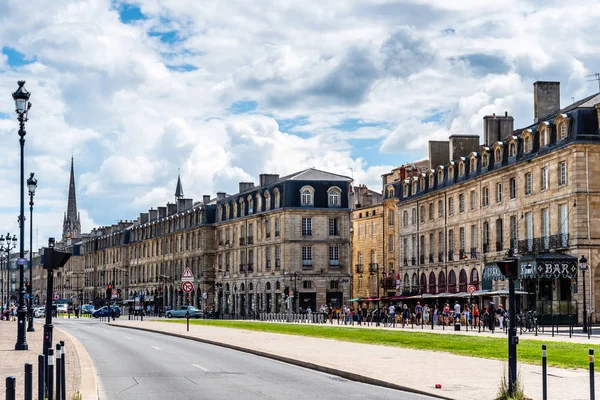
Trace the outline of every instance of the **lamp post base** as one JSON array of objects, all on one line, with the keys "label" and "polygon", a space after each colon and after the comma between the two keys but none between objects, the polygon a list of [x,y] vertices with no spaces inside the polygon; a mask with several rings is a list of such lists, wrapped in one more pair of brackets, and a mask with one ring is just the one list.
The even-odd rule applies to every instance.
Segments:
[{"label": "lamp post base", "polygon": [[27,313],[26,309],[18,309],[18,333],[17,342],[15,346],[15,350],[28,350],[28,345],[26,341],[26,313]]},{"label": "lamp post base", "polygon": [[34,317],[33,313],[33,309],[29,310],[28,311],[28,323],[27,332],[35,332],[34,323],[33,321]]}]

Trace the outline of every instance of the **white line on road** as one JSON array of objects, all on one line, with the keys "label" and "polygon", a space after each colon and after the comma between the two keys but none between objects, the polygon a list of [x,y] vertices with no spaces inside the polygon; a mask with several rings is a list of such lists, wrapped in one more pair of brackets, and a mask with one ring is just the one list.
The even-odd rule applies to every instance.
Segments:
[{"label": "white line on road", "polygon": [[160,348],[155,346],[150,346],[158,350],[162,350]]},{"label": "white line on road", "polygon": [[210,371],[209,370],[201,366],[196,364],[191,364],[194,366],[201,369],[206,372]]}]

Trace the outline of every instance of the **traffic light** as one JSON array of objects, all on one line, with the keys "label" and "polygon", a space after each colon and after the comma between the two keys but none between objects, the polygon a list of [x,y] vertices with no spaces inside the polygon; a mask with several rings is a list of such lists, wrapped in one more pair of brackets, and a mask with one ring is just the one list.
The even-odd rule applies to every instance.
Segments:
[{"label": "traffic light", "polygon": [[497,264],[499,268],[501,273],[507,278],[518,279],[519,277],[519,264],[517,259],[505,259],[507,260],[497,261]]}]

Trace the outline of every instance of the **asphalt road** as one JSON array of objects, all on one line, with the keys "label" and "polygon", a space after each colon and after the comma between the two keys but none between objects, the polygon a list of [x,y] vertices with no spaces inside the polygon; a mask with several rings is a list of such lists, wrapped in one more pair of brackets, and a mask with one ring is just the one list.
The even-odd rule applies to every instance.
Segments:
[{"label": "asphalt road", "polygon": [[[350,381],[342,378],[233,350],[164,335],[109,326],[94,319],[72,319],[68,320],[55,320],[55,325],[66,330],[78,339],[89,353],[97,374],[100,400],[127,399],[233,399],[237,400],[254,399],[389,399],[424,400],[433,398]],[[411,373],[408,369],[399,368],[389,374],[397,374],[400,382],[403,373]]]}]

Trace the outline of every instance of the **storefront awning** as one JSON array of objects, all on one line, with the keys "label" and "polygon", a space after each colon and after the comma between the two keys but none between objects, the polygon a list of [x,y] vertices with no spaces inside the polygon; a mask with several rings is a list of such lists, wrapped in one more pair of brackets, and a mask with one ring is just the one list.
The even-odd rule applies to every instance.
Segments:
[{"label": "storefront awning", "polygon": [[[551,278],[577,278],[577,268],[578,262],[576,257],[567,254],[557,253],[539,253],[533,258],[523,258],[519,259],[520,273],[520,279]],[[482,278],[485,287],[487,287],[486,282],[506,279],[495,262],[487,262],[484,267]]]}]

